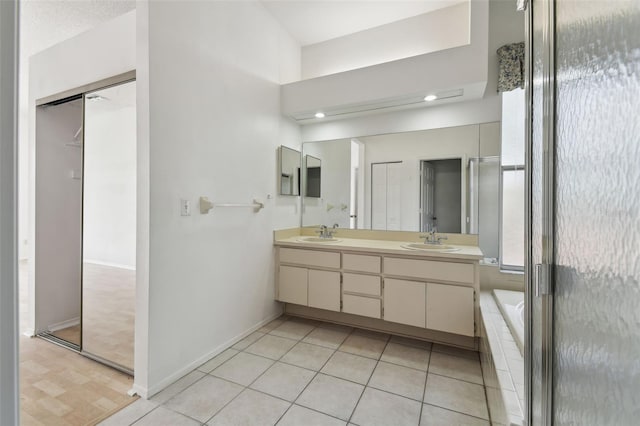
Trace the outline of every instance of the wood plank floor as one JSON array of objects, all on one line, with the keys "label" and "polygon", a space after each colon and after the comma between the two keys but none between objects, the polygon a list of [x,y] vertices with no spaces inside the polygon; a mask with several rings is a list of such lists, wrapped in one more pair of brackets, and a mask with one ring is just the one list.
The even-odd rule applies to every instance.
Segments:
[{"label": "wood plank floor", "polygon": [[[91,360],[74,352],[38,338],[30,338],[20,334],[20,379],[21,425],[90,425],[96,423],[111,413],[138,399],[127,396],[127,391],[132,387],[133,379],[129,376]],[[27,263],[20,263],[20,307],[21,331],[26,330],[28,314],[28,300]]]}]

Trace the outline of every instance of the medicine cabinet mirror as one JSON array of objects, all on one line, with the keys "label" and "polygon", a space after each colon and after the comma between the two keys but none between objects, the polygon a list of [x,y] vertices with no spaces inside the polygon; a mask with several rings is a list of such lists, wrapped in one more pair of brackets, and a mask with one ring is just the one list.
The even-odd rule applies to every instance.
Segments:
[{"label": "medicine cabinet mirror", "polygon": [[281,146],[279,151],[280,157],[280,195],[296,196],[300,195],[301,158],[300,152],[291,148]]}]

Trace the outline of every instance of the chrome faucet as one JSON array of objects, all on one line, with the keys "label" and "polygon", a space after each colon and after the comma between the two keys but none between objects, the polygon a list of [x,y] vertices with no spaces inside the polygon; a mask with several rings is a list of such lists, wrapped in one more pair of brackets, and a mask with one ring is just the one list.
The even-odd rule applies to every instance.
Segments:
[{"label": "chrome faucet", "polygon": [[424,244],[430,244],[437,245],[442,244],[441,242],[442,240],[446,240],[449,238],[445,236],[438,236],[437,234],[437,230],[434,226],[431,231],[428,234],[424,235],[420,235],[420,238],[425,238]]},{"label": "chrome faucet", "polygon": [[325,225],[321,225],[319,230],[315,232],[319,234],[319,238],[324,238],[329,239],[333,238],[333,234],[337,232],[338,225],[336,222],[331,229],[329,228]]}]

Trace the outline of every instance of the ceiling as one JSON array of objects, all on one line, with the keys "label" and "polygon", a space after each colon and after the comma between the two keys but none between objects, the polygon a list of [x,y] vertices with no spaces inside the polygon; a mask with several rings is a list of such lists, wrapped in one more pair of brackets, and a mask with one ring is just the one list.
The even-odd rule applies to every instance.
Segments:
[{"label": "ceiling", "polygon": [[470,0],[262,0],[263,4],[288,32],[295,39],[303,46],[321,42],[415,16]]},{"label": "ceiling", "polygon": [[26,59],[30,56],[85,31],[134,9],[136,1],[131,0],[20,0],[20,50],[21,62],[25,64]]}]

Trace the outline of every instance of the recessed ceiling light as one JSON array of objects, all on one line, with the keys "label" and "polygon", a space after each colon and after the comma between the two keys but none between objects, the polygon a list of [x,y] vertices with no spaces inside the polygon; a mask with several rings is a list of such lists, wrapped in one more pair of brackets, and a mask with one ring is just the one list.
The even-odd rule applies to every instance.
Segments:
[{"label": "recessed ceiling light", "polygon": [[316,118],[324,118],[325,116],[326,115],[322,112],[317,112],[315,115]]},{"label": "recessed ceiling light", "polygon": [[432,94],[429,94],[431,95],[427,95],[424,99],[425,101],[430,102],[435,100],[438,98],[436,95]]}]

